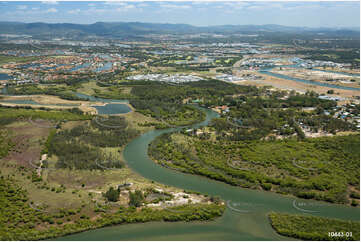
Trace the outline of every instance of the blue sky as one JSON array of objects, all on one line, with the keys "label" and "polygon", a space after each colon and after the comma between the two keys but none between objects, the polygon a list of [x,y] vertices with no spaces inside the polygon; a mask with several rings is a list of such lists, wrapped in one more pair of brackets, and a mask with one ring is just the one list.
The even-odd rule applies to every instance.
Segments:
[{"label": "blue sky", "polygon": [[214,1],[210,2],[202,1],[185,1],[181,2],[167,1],[131,1],[115,2],[111,1],[107,2],[93,1],[71,2],[60,1],[42,2],[8,2],[0,1],[0,21],[40,22],[59,23],[80,23],[87,24],[99,21],[108,22],[125,22],[132,21],[162,23],[183,23],[202,26],[232,24],[236,25],[251,24],[277,24],[291,26],[322,27],[356,27],[360,26],[360,1],[344,2],[286,2],[234,1]]}]

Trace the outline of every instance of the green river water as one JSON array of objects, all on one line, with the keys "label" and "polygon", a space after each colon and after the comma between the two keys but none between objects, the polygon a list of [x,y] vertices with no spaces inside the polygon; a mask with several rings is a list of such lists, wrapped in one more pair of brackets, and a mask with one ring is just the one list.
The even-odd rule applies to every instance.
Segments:
[{"label": "green river water", "polygon": [[[298,199],[269,192],[246,189],[232,186],[202,177],[178,172],[159,166],[148,157],[147,152],[149,143],[161,134],[179,130],[182,128],[172,128],[163,130],[154,130],[146,133],[130,142],[124,150],[123,156],[130,168],[144,177],[157,182],[184,189],[197,191],[211,195],[217,195],[227,202],[227,208],[223,216],[213,221],[207,222],[177,222],[173,223],[165,222],[155,222],[114,226],[80,233],[58,238],[58,240],[288,240],[290,239],[276,234],[268,221],[267,214],[272,211],[303,214],[311,214],[319,216],[352,220],[360,220],[360,209],[320,202]],[[207,125],[210,120],[218,115],[214,111],[201,108],[207,113],[206,121],[192,126],[194,128]]]}]

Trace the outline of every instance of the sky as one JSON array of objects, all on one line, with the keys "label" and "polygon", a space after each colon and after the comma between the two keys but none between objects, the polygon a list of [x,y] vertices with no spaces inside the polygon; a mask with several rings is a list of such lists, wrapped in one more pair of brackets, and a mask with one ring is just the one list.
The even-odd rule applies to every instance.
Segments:
[{"label": "sky", "polygon": [[168,23],[181,23],[201,26],[224,25],[228,24],[237,25],[249,25],[276,24],[290,26],[315,27],[360,27],[360,1],[349,1],[345,2],[339,1],[310,1],[306,2],[292,1],[270,1],[266,2],[256,1],[123,1],[119,2],[109,1],[83,1],[79,2],[59,1],[46,1],[42,2],[24,1],[0,1],[0,21],[35,22],[60,23],[74,23],[89,24],[97,22],[135,22]]}]

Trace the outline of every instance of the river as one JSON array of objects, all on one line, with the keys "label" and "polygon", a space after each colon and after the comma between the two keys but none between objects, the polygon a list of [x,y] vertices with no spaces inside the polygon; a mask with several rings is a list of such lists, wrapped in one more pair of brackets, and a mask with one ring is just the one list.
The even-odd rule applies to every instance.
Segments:
[{"label": "river", "polygon": [[[136,138],[127,145],[123,152],[123,157],[130,168],[145,178],[182,189],[191,190],[215,196],[220,196],[227,204],[227,208],[223,216],[211,222],[156,222],[121,225],[93,230],[58,238],[56,240],[288,240],[290,239],[276,234],[268,221],[267,214],[272,211],[299,214],[309,214],[327,217],[360,221],[360,209],[351,207],[308,200],[296,199],[290,196],[286,196],[270,192],[247,189],[233,186],[203,177],[182,173],[159,166],[148,157],[147,153],[149,144],[161,134],[179,131],[182,127],[160,130],[152,130]],[[202,122],[189,127],[196,128],[207,125],[210,120],[218,116],[216,112],[203,108],[199,108],[206,113],[206,119]],[[81,94],[76,95],[87,98],[93,101],[114,102],[123,102],[126,100],[112,100],[97,98]]]},{"label": "river", "polygon": [[[346,90],[352,90],[359,91],[360,89],[361,88],[350,87],[338,85],[327,83],[317,81],[313,81],[297,78],[292,77],[285,75],[271,72],[271,69],[274,67],[267,67],[269,68],[264,68],[258,71],[262,74],[265,74],[271,76],[282,79],[296,81],[296,82],[300,82],[312,85],[322,86],[332,88]],[[293,68],[293,65],[286,65],[284,66],[277,66],[280,67],[287,67],[292,66]],[[324,70],[319,70],[322,71]]]},{"label": "river", "polygon": [[[131,169],[146,178],[168,185],[184,189],[197,191],[211,195],[219,196],[227,202],[227,208],[223,216],[211,222],[178,222],[174,223],[164,222],[152,222],[144,224],[134,224],[122,225],[98,229],[58,238],[58,240],[288,240],[290,239],[276,234],[268,221],[267,214],[272,211],[302,214],[310,214],[332,218],[349,219],[359,221],[360,209],[356,208],[314,201],[297,199],[289,196],[285,196],[270,192],[253,190],[236,187],[195,175],[185,174],[162,167],[153,162],[147,155],[148,144],[161,134],[177,131],[182,128],[169,128],[171,129],[149,131],[130,142],[124,149],[123,156],[126,162]],[[201,108],[207,114],[206,121],[191,126],[195,128],[207,125],[212,118],[217,117],[217,113],[207,109]]]}]

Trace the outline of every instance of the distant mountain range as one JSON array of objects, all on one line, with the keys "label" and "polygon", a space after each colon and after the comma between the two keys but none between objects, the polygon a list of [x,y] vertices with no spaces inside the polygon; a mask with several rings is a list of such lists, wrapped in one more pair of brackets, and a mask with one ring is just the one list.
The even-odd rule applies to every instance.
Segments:
[{"label": "distant mountain range", "polygon": [[337,34],[359,35],[359,28],[319,28],[297,27],[291,27],[271,24],[267,25],[226,25],[218,26],[200,27],[184,24],[165,24],[153,23],[131,22],[97,22],[93,24],[83,24],[61,23],[52,24],[48,23],[42,23],[0,22],[0,34],[22,34],[31,35],[35,37],[45,36],[60,37],[70,37],[74,36],[81,37],[91,36],[108,37],[119,37],[140,35],[153,34],[182,34],[203,33],[226,34],[249,34],[263,32],[305,33],[330,32]]}]

